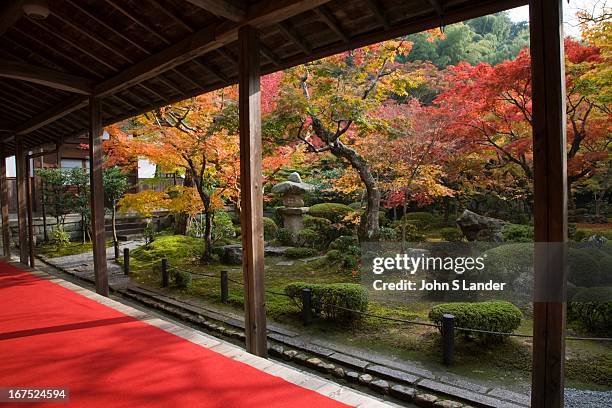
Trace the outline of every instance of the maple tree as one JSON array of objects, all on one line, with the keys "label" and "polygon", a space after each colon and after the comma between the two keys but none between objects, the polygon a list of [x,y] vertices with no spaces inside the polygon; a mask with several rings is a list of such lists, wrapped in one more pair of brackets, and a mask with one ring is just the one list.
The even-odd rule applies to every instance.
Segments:
[{"label": "maple tree", "polygon": [[[493,67],[484,63],[473,66],[465,62],[448,68],[444,80],[443,92],[433,101],[448,118],[447,132],[462,140],[464,151],[482,151],[483,157],[490,153],[488,167],[516,168],[529,180],[533,179],[532,162],[533,158],[531,124],[531,79],[530,56],[528,50],[523,50],[515,60],[504,62]],[[568,181],[569,189],[576,181],[592,176],[598,162],[608,158],[610,110],[602,100],[601,89],[597,89],[589,74],[602,63],[599,48],[579,43],[571,39],[565,39],[566,56],[568,169]]]},{"label": "maple tree", "polygon": [[418,79],[402,74],[396,58],[410,52],[410,43],[399,40],[385,42],[340,54],[287,70],[280,87],[275,119],[284,125],[283,137],[303,142],[311,153],[329,153],[347,163],[357,174],[365,189],[366,207],[358,229],[360,241],[377,241],[379,236],[378,214],[380,209],[381,191],[371,165],[356,144],[357,140],[377,134],[376,129],[381,127],[381,119],[374,114],[382,102],[388,100],[392,94],[403,95]]}]

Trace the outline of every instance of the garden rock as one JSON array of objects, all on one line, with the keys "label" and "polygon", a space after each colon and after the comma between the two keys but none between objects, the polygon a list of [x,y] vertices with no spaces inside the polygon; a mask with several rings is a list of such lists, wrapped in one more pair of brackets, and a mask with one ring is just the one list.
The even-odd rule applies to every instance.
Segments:
[{"label": "garden rock", "polygon": [[360,383],[367,385],[368,384],[373,381],[373,377],[371,375],[367,374],[362,374],[364,375],[360,375],[358,379]]},{"label": "garden rock", "polygon": [[415,389],[413,388],[398,384],[391,387],[390,392],[391,396],[404,401],[413,401],[416,393]]},{"label": "garden rock", "polygon": [[423,407],[430,407],[434,406],[434,404],[438,399],[435,395],[427,394],[419,394],[415,396],[414,401],[416,405]]},{"label": "garden rock", "polygon": [[359,381],[359,373],[352,371],[350,371],[346,373],[346,378],[351,382],[355,382],[355,383]]},{"label": "garden rock", "polygon": [[378,392],[381,393],[387,394],[389,391],[390,386],[388,382],[384,380],[380,379],[380,380],[373,381],[369,383],[369,387]]},{"label": "garden rock", "polygon": [[242,265],[242,246],[239,244],[233,244],[231,245],[227,245],[222,247],[221,262],[225,264],[232,265]]},{"label": "garden rock", "polygon": [[311,358],[306,361],[306,363],[307,365],[313,368],[317,368],[322,362],[320,359],[316,358]]},{"label": "garden rock", "polygon": [[340,367],[336,367],[333,371],[333,375],[338,378],[344,378],[345,374],[345,373],[344,369]]},{"label": "garden rock", "polygon": [[478,214],[466,209],[456,221],[462,232],[469,241],[474,241],[478,240],[482,241],[503,242],[502,231],[503,227],[508,224],[506,221],[499,219],[485,216]]},{"label": "garden rock", "polygon": [[433,407],[440,408],[461,408],[462,404],[459,403],[454,401],[446,400],[441,400],[443,401],[438,401],[433,404]]}]

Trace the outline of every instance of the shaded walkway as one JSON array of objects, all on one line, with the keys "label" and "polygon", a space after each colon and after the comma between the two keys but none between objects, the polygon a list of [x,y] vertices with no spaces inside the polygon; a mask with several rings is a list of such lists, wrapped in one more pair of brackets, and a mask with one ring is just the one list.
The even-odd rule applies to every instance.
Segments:
[{"label": "shaded walkway", "polygon": [[58,279],[48,280],[4,263],[0,263],[0,382],[3,387],[64,387],[69,389],[70,403],[62,406],[89,407],[241,407],[340,407],[345,405],[321,394],[329,395],[352,405],[377,406],[383,404],[347,389],[246,353],[239,348],[179,326],[145,315],[141,312]]}]

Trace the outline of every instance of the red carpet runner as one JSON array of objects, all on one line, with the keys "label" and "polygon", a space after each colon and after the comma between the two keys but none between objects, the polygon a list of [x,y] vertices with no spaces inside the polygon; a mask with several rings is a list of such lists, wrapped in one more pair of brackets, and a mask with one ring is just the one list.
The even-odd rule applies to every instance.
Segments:
[{"label": "red carpet runner", "polygon": [[[171,408],[192,407],[306,407],[310,408],[341,407],[345,405],[228,358],[114,310],[53,283],[38,278],[7,264],[0,263],[0,387],[66,387],[70,391],[69,403],[21,403],[26,407],[34,408],[43,406],[103,408],[126,407],[167,407]],[[16,404],[0,404],[4,406],[19,406]]]}]

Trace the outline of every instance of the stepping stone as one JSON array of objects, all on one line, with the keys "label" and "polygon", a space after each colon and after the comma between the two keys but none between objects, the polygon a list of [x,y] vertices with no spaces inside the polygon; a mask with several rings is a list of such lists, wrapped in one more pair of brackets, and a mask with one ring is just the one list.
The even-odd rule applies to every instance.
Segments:
[{"label": "stepping stone", "polygon": [[294,265],[294,261],[280,261],[275,264],[278,266],[290,266]]}]

